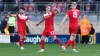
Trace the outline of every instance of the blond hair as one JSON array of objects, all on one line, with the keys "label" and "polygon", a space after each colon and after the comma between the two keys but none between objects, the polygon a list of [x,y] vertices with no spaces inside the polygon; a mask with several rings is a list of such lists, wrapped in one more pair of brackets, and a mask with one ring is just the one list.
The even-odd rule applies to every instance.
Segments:
[{"label": "blond hair", "polygon": [[76,2],[72,2],[72,6],[77,6],[77,3]]}]

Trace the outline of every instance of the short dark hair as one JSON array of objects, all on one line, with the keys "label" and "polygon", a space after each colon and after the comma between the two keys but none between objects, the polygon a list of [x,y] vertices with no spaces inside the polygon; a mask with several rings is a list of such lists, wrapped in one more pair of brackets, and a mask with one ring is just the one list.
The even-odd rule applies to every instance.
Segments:
[{"label": "short dark hair", "polygon": [[24,10],[26,9],[22,7],[20,9]]}]

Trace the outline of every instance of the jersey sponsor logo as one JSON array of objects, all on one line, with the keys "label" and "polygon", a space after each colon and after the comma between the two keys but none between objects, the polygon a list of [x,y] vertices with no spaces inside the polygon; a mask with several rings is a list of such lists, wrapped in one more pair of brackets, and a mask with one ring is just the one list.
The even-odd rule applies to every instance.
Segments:
[{"label": "jersey sponsor logo", "polygon": [[20,19],[25,20],[29,17],[25,15],[19,15],[21,14],[18,15]]}]

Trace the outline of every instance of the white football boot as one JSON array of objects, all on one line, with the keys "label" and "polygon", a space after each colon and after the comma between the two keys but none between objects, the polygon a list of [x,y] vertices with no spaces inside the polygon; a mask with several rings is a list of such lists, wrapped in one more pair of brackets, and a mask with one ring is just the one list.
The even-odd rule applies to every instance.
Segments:
[{"label": "white football boot", "polygon": [[72,51],[78,53],[76,52],[80,52],[75,49],[72,49]]},{"label": "white football boot", "polygon": [[62,52],[66,52],[66,48],[63,46],[61,46],[62,50]]},{"label": "white football boot", "polygon": [[41,50],[37,52],[39,53],[44,52],[44,49],[40,49]]}]

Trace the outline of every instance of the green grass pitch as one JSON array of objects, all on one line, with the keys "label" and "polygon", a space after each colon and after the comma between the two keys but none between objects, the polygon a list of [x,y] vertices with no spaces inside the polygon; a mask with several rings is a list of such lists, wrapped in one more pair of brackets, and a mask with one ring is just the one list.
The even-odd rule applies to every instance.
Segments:
[{"label": "green grass pitch", "polygon": [[60,46],[57,44],[46,44],[45,47],[45,52],[41,53],[38,53],[36,52],[40,50],[40,44],[26,44],[24,45],[25,49],[26,50],[21,51],[23,50],[18,50],[16,49],[16,45],[12,44],[0,44],[0,56],[100,56],[100,45],[99,44],[91,45],[87,44],[81,45],[83,44],[78,44],[76,45],[77,49],[79,52],[77,53],[72,52],[71,47],[69,47],[66,51],[66,53],[63,53],[61,50]]}]

